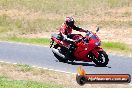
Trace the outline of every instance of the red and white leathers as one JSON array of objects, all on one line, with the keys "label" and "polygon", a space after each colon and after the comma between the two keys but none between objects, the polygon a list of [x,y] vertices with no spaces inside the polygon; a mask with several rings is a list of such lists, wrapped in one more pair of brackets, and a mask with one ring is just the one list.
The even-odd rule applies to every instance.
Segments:
[{"label": "red and white leathers", "polygon": [[59,34],[64,37],[64,40],[69,40],[70,41],[71,40],[72,42],[72,39],[66,37],[72,35],[71,32],[72,34],[72,30],[74,30],[82,32],[86,32],[88,31],[74,25],[71,27],[67,26],[64,22],[60,28],[59,32],[61,32]]},{"label": "red and white leathers", "polygon": [[59,30],[61,34],[68,35],[72,33],[72,29],[78,31],[82,32],[86,32],[88,31],[74,25],[72,26],[74,27],[71,27],[67,26],[64,22],[60,28],[60,30]]}]

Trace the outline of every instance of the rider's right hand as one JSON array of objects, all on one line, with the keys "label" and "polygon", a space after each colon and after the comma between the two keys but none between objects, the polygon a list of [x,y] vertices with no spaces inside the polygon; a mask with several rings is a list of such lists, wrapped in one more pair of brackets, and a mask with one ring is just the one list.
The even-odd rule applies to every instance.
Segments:
[{"label": "rider's right hand", "polygon": [[86,30],[86,33],[90,31]]}]

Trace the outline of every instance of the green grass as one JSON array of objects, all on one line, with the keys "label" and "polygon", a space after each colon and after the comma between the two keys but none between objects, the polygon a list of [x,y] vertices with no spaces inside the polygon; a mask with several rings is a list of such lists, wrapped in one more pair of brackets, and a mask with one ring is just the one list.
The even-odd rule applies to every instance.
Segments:
[{"label": "green grass", "polygon": [[50,40],[49,38],[23,38],[13,37],[9,37],[11,38],[8,38],[4,39],[6,38],[0,40],[12,41],[17,42],[27,43],[34,44],[47,45],[49,44]]},{"label": "green grass", "polygon": [[52,84],[42,83],[28,80],[14,80],[6,77],[0,76],[0,88],[63,88],[63,87],[58,85]]},{"label": "green grass", "polygon": [[18,64],[16,65],[19,70],[23,72],[27,72],[32,70],[32,67],[26,64]]},{"label": "green grass", "polygon": [[116,50],[123,51],[129,51],[130,52],[131,51],[132,53],[132,49],[128,47],[128,45],[124,43],[116,42],[102,42],[102,47],[106,49]]}]

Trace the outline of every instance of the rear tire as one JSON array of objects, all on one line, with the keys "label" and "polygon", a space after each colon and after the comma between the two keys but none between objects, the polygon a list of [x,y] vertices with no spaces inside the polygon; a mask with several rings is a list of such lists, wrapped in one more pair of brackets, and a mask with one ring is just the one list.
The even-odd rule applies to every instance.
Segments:
[{"label": "rear tire", "polygon": [[[53,52],[54,56],[60,61],[58,62],[67,62],[68,60],[64,58],[60,57],[60,56]],[[55,44],[53,48],[58,49],[60,47],[57,43],[56,46]]]},{"label": "rear tire", "polygon": [[98,54],[99,52],[99,57],[97,58],[95,58],[94,54],[92,59],[94,63],[98,66],[102,66],[103,67],[107,65],[109,61],[108,55],[107,55],[105,51],[99,51]]}]

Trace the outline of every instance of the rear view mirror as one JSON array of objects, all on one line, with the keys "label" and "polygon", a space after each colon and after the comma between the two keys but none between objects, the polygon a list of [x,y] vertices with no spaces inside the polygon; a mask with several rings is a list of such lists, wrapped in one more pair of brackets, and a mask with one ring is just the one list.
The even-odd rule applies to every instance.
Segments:
[{"label": "rear view mirror", "polygon": [[97,33],[100,29],[101,28],[97,27],[96,32]]}]

